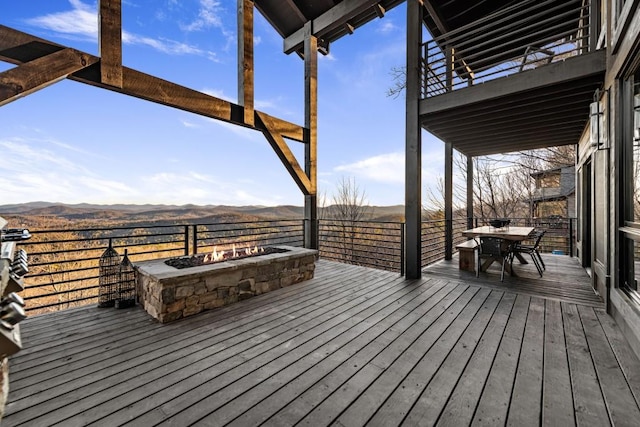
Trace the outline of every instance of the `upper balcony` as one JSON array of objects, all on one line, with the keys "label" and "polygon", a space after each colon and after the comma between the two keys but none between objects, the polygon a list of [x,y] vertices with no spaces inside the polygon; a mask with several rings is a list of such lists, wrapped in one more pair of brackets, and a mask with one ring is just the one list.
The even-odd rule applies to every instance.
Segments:
[{"label": "upper balcony", "polygon": [[424,22],[433,38],[423,44],[421,118],[424,127],[444,141],[453,143],[459,151],[472,156],[576,143],[588,119],[588,107],[604,78],[605,66],[605,51],[597,48],[605,44],[600,36],[601,24],[598,10],[584,0],[548,1],[493,2],[488,6],[455,2],[427,2]]}]

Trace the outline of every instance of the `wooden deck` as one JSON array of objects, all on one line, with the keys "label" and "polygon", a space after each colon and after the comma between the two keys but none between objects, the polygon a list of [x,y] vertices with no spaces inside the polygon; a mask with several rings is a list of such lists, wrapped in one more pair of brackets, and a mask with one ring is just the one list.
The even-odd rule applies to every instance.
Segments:
[{"label": "wooden deck", "polygon": [[[156,425],[271,425],[348,426],[435,425],[636,425],[640,417],[640,364],[612,319],[602,309],[578,299],[534,296],[532,290],[520,293],[517,284],[496,281],[428,272],[420,281],[406,281],[396,274],[321,260],[313,280],[166,325],[158,324],[139,309],[120,310],[89,307],[34,317],[22,322],[24,349],[11,360],[11,389],[3,426]],[[589,285],[577,276],[574,282]],[[551,266],[545,274],[551,279]]]},{"label": "wooden deck", "polygon": [[504,282],[500,282],[500,265],[494,262],[486,272],[481,272],[477,279],[474,272],[459,270],[458,262],[457,253],[451,261],[441,261],[428,267],[423,270],[425,274],[456,279],[466,283],[472,282],[478,285],[501,289],[508,289],[517,293],[553,299],[564,302],[570,302],[604,308],[602,299],[595,292],[590,284],[591,280],[586,271],[579,263],[577,259],[564,255],[553,255],[548,254],[541,254],[546,267],[541,278],[529,255],[523,255],[528,264],[520,264],[518,260],[514,260],[513,269],[518,277],[511,277],[505,272]]}]

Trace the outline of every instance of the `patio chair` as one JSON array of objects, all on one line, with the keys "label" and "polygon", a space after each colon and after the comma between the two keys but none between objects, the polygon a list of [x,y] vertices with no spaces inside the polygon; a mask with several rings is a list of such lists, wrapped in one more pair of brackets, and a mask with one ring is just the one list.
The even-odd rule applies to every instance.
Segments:
[{"label": "patio chair", "polygon": [[543,270],[546,270],[546,266],[543,261],[539,251],[541,239],[545,235],[546,231],[547,230],[536,231],[534,237],[534,245],[525,245],[518,243],[513,248],[514,256],[516,253],[523,254],[529,254],[531,257],[541,277],[543,276]]},{"label": "patio chair", "polygon": [[496,260],[501,260],[502,263],[501,268],[501,281],[504,281],[504,273],[506,262],[511,264],[514,255],[511,242],[503,238],[491,236],[479,236],[477,238],[478,244],[476,277],[479,277],[480,270],[482,265],[480,261],[484,258],[490,258]]}]

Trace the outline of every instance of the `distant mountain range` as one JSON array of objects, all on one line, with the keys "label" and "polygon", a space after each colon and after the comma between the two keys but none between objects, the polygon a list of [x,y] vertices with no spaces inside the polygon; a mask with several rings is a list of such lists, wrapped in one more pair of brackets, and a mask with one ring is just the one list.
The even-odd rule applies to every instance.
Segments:
[{"label": "distant mountain range", "polygon": [[[304,218],[304,208],[300,206],[287,205],[275,206],[241,206],[207,205],[203,206],[193,205],[157,205],[147,204],[143,205],[127,204],[102,205],[85,203],[79,204],[69,204],[45,202],[28,202],[30,203],[0,205],[0,215],[45,216],[64,218],[71,220],[88,220],[105,219],[122,221],[126,220],[175,219],[189,219],[202,218],[225,215],[244,215],[272,219]],[[404,205],[395,205],[393,206],[374,206],[368,207],[371,219],[395,221],[401,220],[404,215]],[[330,210],[331,206],[324,208]]]}]

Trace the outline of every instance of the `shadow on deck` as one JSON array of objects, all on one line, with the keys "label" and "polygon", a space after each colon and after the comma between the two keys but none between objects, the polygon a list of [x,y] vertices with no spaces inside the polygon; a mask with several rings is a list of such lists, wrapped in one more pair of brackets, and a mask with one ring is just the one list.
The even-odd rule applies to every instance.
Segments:
[{"label": "shadow on deck", "polygon": [[158,324],[139,309],[120,310],[89,307],[32,317],[23,322],[24,349],[10,360],[11,388],[3,426],[26,425],[159,425],[313,425],[467,425],[471,424],[560,425],[633,425],[640,417],[640,364],[610,316],[593,305],[542,298],[518,291],[517,282],[501,287],[429,271],[420,281],[406,281],[397,274],[320,260],[313,280],[165,325]]}]

